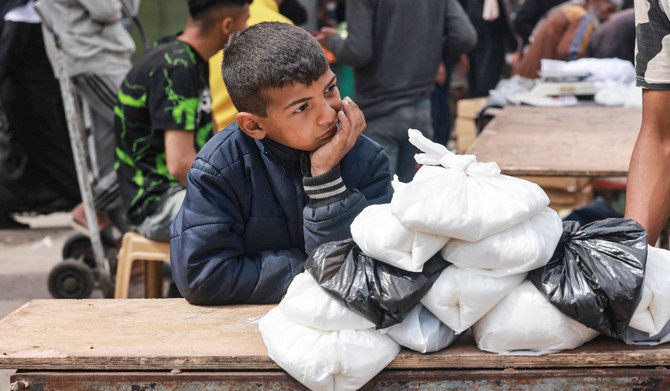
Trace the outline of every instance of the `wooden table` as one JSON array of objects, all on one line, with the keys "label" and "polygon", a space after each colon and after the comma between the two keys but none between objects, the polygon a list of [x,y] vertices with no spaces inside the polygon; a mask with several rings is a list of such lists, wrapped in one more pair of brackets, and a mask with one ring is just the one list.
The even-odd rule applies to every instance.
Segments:
[{"label": "wooden table", "polygon": [[[266,390],[305,389],[269,359],[257,327],[258,320],[273,306],[200,307],[187,304],[183,299],[150,299],[102,300],[33,300],[0,321],[0,368],[20,369],[11,379],[14,389],[39,390],[202,390]],[[531,389],[554,390],[574,389],[577,384],[581,390],[627,390],[670,389],[670,346],[646,347],[630,347],[611,339],[601,337],[578,349],[538,357],[498,355],[479,351],[467,334],[455,344],[437,353],[424,355],[403,350],[388,367],[365,386],[366,390],[397,390],[415,388],[436,390],[507,389]]]},{"label": "wooden table", "polygon": [[469,149],[467,153],[476,155],[477,159],[484,162],[496,161],[504,174],[517,176],[587,176],[591,177],[626,176],[632,152],[641,125],[641,109],[630,109],[596,106],[553,108],[540,108],[524,106],[511,106],[505,108],[488,124]]}]

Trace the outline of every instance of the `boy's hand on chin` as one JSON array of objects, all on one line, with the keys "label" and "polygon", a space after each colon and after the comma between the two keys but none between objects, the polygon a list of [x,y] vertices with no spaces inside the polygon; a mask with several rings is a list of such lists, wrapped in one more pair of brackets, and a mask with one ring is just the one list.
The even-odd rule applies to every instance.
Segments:
[{"label": "boy's hand on chin", "polygon": [[346,96],[342,101],[342,110],[338,111],[337,115],[340,125],[336,133],[328,142],[312,152],[310,156],[311,162],[311,172],[312,176],[317,176],[326,173],[336,167],[342,159],[354,145],[358,137],[366,129],[366,124],[364,116],[362,112],[355,102]]}]

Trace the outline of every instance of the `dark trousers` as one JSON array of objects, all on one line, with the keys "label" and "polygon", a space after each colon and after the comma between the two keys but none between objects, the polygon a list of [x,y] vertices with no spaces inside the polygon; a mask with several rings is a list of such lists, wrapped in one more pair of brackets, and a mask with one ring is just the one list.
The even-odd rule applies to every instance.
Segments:
[{"label": "dark trousers", "polygon": [[[69,210],[80,201],[80,196],[59,85],[45,52],[41,28],[40,24],[5,22],[0,37],[0,98],[3,110],[7,115],[12,136],[11,149],[13,144],[15,153],[21,153],[28,160],[20,175],[0,175],[0,212],[35,211],[45,213],[57,210]],[[6,164],[5,169],[11,168]]]}]

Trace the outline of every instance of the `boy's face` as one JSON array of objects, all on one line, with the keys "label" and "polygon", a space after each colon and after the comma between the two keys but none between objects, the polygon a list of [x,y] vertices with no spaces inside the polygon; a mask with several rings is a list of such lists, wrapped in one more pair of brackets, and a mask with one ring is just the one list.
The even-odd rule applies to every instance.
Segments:
[{"label": "boy's face", "polygon": [[337,112],[342,109],[342,104],[334,73],[329,68],[321,77],[309,86],[298,83],[289,84],[281,88],[270,88],[263,91],[271,103],[267,106],[267,117],[256,117],[259,126],[265,131],[265,135],[272,140],[295,149],[307,151],[313,151],[325,144],[334,136],[338,129]]}]

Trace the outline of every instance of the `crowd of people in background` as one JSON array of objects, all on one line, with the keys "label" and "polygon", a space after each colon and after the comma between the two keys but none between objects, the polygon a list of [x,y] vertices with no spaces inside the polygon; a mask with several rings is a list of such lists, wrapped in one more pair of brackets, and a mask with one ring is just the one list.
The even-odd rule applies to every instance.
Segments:
[{"label": "crowd of people in background", "polygon": [[[0,139],[0,228],[21,228],[10,214],[27,211],[47,212],[72,208],[75,224],[86,225],[80,202],[57,75],[71,77],[91,128],[95,205],[101,230],[112,224],[122,231],[133,229],[154,240],[169,240],[170,226],[184,199],[188,171],[202,146],[215,134],[240,118],[221,76],[221,64],[230,35],[261,22],[281,22],[301,26],[313,35],[324,49],[344,91],[349,68],[354,87],[346,93],[358,104],[367,122],[365,134],[382,146],[390,160],[391,175],[397,173],[404,182],[410,180],[416,170],[413,147],[407,142],[407,128],[417,128],[445,146],[450,138],[452,103],[449,84],[453,78],[467,79],[468,97],[484,97],[501,79],[515,75],[537,79],[541,59],[573,60],[585,57],[614,57],[634,61],[635,25],[632,1],[616,0],[354,0],[188,0],[190,16],[182,32],[159,40],[132,65],[130,59],[135,48],[125,22],[137,14],[140,0],[10,0],[0,7],[0,104],[3,128]],[[53,57],[58,45],[67,58],[63,69]]]}]

